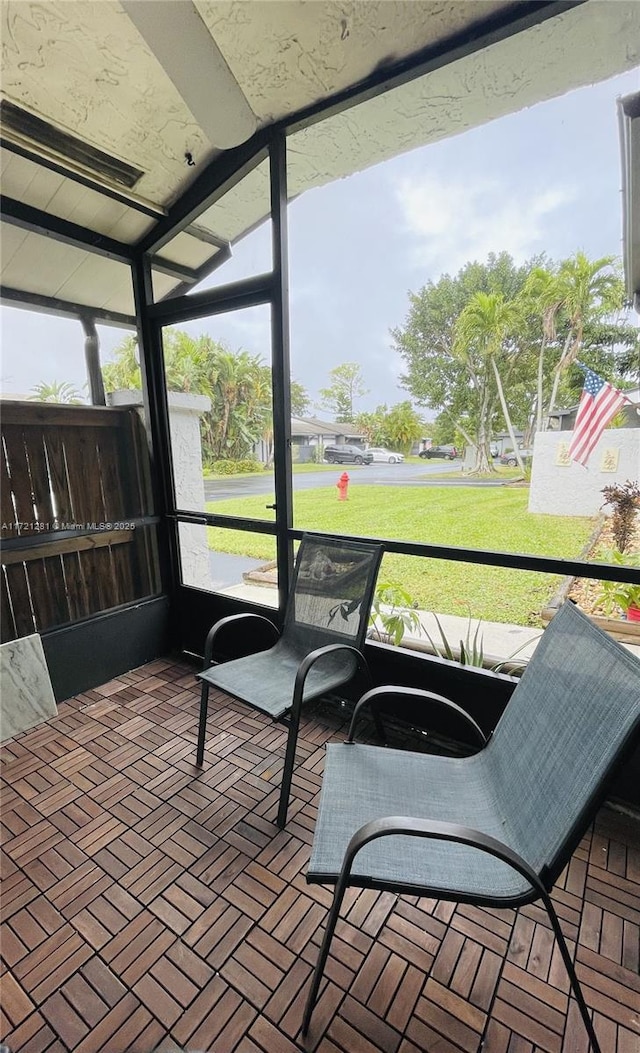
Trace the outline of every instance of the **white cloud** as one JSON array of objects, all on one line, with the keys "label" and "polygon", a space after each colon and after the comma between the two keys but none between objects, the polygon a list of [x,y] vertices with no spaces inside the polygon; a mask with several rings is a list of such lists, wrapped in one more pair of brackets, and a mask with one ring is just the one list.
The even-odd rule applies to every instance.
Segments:
[{"label": "white cloud", "polygon": [[523,185],[515,190],[505,182],[474,179],[472,172],[468,178],[442,180],[432,174],[405,176],[394,185],[406,228],[412,240],[412,262],[416,266],[433,268],[437,273],[456,272],[469,260],[484,261],[490,252],[508,251],[518,263],[546,248],[549,242],[549,227],[557,216],[557,210],[575,198],[575,191],[567,187],[555,187],[533,192]]}]

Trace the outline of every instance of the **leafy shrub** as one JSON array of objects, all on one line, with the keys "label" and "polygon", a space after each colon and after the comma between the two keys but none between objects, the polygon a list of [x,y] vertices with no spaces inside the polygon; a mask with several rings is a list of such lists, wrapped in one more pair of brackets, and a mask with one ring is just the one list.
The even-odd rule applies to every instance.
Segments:
[{"label": "leafy shrub", "polygon": [[493,661],[488,661],[484,653],[484,637],[481,631],[482,621],[478,620],[474,631],[472,617],[470,613],[464,640],[460,639],[457,649],[450,642],[437,615],[433,613],[442,641],[442,645],[437,644],[425,628],[425,633],[436,655],[451,661],[456,661],[462,665],[488,669],[496,672],[500,672],[507,668],[512,675],[520,675],[526,663],[522,662],[514,663],[513,659],[526,647],[529,641],[523,642],[506,658],[497,662]]},{"label": "leafy shrub", "polygon": [[[624,583],[606,580],[602,580],[595,600],[603,607],[605,614],[609,617],[615,613],[618,607],[625,615],[630,606],[640,606],[640,585],[629,582]],[[625,555],[619,548],[615,548],[603,554],[603,558],[608,562],[631,567],[640,566],[640,557],[633,555]]]},{"label": "leafy shrub", "polygon": [[410,630],[416,635],[420,635],[422,628],[420,620],[415,610],[417,604],[407,590],[398,582],[378,583],[375,591],[369,620],[371,636],[375,639],[390,642],[399,646],[406,632]]},{"label": "leafy shrub", "polygon": [[635,481],[627,480],[623,485],[608,485],[601,490],[605,498],[605,504],[611,505],[614,509],[611,525],[617,548],[621,554],[625,551],[634,531],[635,520],[640,508],[640,488]]},{"label": "leafy shrub", "polygon": [[211,462],[207,465],[207,471],[215,475],[231,475],[249,473],[254,473],[261,470],[261,466],[256,460],[248,459],[242,460],[219,460]]}]

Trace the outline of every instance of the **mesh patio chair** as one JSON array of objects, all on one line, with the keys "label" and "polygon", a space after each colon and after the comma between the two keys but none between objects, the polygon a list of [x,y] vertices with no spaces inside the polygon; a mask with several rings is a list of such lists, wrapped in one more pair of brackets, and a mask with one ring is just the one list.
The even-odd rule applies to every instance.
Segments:
[{"label": "mesh patio chair", "polygon": [[[216,622],[206,640],[203,670],[199,674],[202,684],[197,753],[197,765],[203,765],[209,689],[213,686],[289,725],[277,821],[282,828],[286,821],[301,710],[303,704],[327,694],[351,680],[359,669],[370,683],[368,668],[362,652],[382,549],[380,545],[305,535],[300,543],[281,636],[270,619],[254,614],[231,615]],[[276,643],[268,649],[216,665],[211,665],[217,636],[230,628],[249,633],[258,626],[269,631]]]},{"label": "mesh patio chair", "polygon": [[[540,899],[548,913],[593,1050],[601,1052],[568,949],[549,894],[604,798],[616,770],[640,729],[640,662],[567,602],[551,621],[489,742],[475,754],[461,758],[429,755],[354,743],[355,709],[347,743],[328,746],[319,810],[307,880],[336,887],[303,1019],[303,1035],[308,1029],[344,894],[349,885],[496,907],[516,907]],[[387,690],[377,687],[361,700],[364,706]],[[437,705],[446,706],[448,701],[435,695]]]}]

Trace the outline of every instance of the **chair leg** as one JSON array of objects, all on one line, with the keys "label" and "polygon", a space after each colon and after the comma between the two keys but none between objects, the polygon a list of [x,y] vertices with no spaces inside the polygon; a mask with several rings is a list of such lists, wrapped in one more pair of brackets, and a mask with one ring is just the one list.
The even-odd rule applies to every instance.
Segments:
[{"label": "chair leg", "polygon": [[302,1035],[306,1036],[308,1032],[312,1014],[314,1009],[331,943],[339,915],[342,903],[347,886],[347,882],[342,875],[336,886],[333,902],[328,915],[325,930],[303,1016],[302,1029]]},{"label": "chair leg", "polygon": [[543,901],[551,922],[555,935],[580,1012],[594,1053],[601,1053],[601,1048],[597,1039],[593,1025],[581,988],[570,953],[568,948],[556,913],[549,895],[543,896]]},{"label": "chair leg", "polygon": [[281,788],[277,818],[277,825],[282,830],[286,824],[291,785],[294,767],[300,716],[299,708],[294,705],[289,717],[289,726]]},{"label": "chair leg", "polygon": [[202,681],[199,723],[196,764],[200,767],[203,767],[208,705],[209,684],[205,681]]},{"label": "chair leg", "polygon": [[379,708],[375,703],[372,710],[374,724],[378,737],[383,744],[386,744],[387,740],[385,728],[380,713]]}]

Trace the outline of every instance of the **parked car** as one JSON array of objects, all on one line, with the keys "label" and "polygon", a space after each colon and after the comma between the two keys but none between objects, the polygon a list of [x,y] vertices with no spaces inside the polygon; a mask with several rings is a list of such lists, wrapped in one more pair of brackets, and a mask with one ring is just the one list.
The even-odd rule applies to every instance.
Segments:
[{"label": "parked car", "polygon": [[499,449],[497,443],[491,442],[489,445],[489,450],[491,458],[495,458],[499,456]]},{"label": "parked car", "polygon": [[378,447],[374,447],[372,448],[367,448],[366,453],[371,453],[373,462],[380,462],[392,464],[397,463],[401,463],[404,459],[404,455],[398,452],[392,451],[386,448]]},{"label": "parked car", "polygon": [[434,458],[447,458],[451,460],[455,459],[458,455],[457,448],[453,445],[444,444],[446,445],[441,445],[433,446],[427,449],[420,451],[419,455],[420,457],[429,459]]},{"label": "parked car", "polygon": [[[502,454],[499,460],[499,464],[513,467],[517,466],[518,463],[515,452],[511,450]],[[521,449],[517,452],[520,454],[521,460],[525,463],[533,458],[533,450],[529,449]]]},{"label": "parked car", "polygon": [[324,459],[329,463],[344,463],[369,464],[373,461],[373,456],[371,452],[355,445],[343,444],[332,444],[326,446],[324,452]]}]

